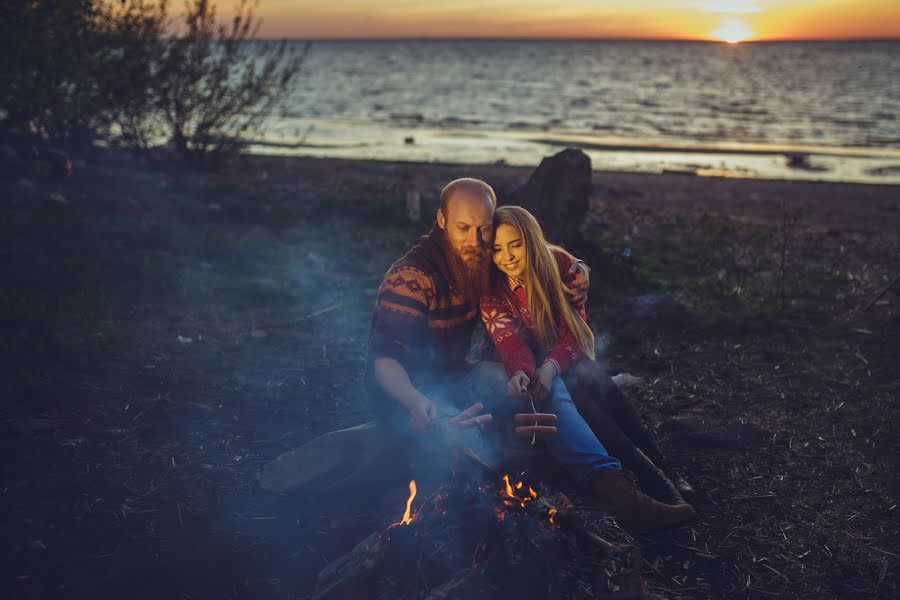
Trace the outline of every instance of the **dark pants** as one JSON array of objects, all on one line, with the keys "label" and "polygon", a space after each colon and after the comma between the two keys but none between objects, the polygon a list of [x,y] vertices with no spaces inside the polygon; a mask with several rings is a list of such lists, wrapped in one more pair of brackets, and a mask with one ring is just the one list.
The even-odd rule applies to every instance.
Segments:
[{"label": "dark pants", "polygon": [[633,402],[624,395],[602,366],[593,360],[583,358],[570,368],[563,377],[577,408],[596,436],[608,450],[610,454],[620,459],[627,468],[634,461],[633,457],[636,448],[641,450],[658,466],[663,468],[663,457],[650,431],[644,424]]}]

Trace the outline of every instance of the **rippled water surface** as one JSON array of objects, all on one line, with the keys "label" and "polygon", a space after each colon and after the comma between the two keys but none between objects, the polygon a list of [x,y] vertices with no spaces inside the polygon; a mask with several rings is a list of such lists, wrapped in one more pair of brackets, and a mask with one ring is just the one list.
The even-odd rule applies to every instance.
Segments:
[{"label": "rippled water surface", "polygon": [[[672,158],[673,147],[699,152],[713,147],[758,158],[739,167],[750,173],[761,169],[758,157],[798,149],[824,157],[819,164],[802,165],[806,176],[839,171],[852,162],[847,179],[900,175],[900,42],[720,44],[716,43],[517,41],[377,41],[373,42],[315,42],[311,48],[295,90],[269,123],[265,139],[311,153],[431,160],[526,160],[528,144],[575,139],[601,151],[618,152],[617,144],[637,146],[638,162],[653,148]],[[730,159],[717,157],[700,166],[730,168]],[[772,163],[786,168],[783,155]]]}]

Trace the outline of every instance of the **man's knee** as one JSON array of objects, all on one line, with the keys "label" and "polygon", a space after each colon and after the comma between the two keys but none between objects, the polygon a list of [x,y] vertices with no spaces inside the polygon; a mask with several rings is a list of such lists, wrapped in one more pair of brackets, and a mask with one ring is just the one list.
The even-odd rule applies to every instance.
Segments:
[{"label": "man's knee", "polygon": [[574,395],[574,388],[580,388],[591,389],[593,393],[610,394],[614,394],[618,392],[619,388],[606,371],[597,361],[585,359],[579,361],[566,373],[564,378],[567,385]]},{"label": "man's knee", "polygon": [[608,382],[614,384],[604,368],[596,361],[585,358],[572,365],[565,377],[583,385],[604,385]]},{"label": "man's knee", "polygon": [[572,395],[576,405],[582,407],[586,404],[592,404],[604,410],[611,410],[616,403],[621,393],[618,387],[602,366],[594,360],[582,359],[575,364],[564,376],[564,380]]}]

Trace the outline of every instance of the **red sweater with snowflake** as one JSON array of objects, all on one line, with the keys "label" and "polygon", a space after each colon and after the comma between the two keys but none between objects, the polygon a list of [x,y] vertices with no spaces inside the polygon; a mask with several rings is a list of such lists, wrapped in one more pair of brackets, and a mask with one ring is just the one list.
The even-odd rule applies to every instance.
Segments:
[{"label": "red sweater with snowflake", "polygon": [[[508,377],[521,370],[532,379],[537,368],[537,357],[554,364],[559,374],[565,373],[572,364],[582,357],[583,353],[575,336],[560,317],[557,344],[547,353],[538,348],[532,329],[533,325],[526,297],[524,283],[520,278],[508,277],[503,279],[491,293],[482,298],[480,307],[482,319],[504,365]],[[572,286],[581,276],[576,268],[575,260],[566,252],[554,251],[564,285]],[[586,320],[584,303],[571,305],[579,315]]]}]

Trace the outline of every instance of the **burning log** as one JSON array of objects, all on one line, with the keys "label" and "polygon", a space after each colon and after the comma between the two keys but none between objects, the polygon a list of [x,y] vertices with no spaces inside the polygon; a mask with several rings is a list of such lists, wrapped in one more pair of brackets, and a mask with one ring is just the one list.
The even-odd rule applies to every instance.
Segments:
[{"label": "burning log", "polygon": [[[416,597],[443,600],[447,598],[493,596],[487,588],[502,588],[505,595],[532,595],[535,585],[546,585],[556,593],[567,586],[590,587],[594,598],[642,598],[641,553],[629,543],[614,543],[588,526],[563,494],[541,494],[542,485],[512,480],[473,452],[465,450],[466,463],[475,466],[479,476],[458,475],[457,480],[438,489],[416,508],[415,501],[419,492],[412,481],[402,518],[382,531],[373,533],[346,554],[323,568],[318,577],[318,599],[336,597],[340,592],[365,589],[383,597]],[[624,532],[610,527],[611,539],[629,539]],[[576,573],[588,572],[588,579],[570,574],[569,565],[580,565]],[[578,547],[578,540],[589,543],[587,549]]]},{"label": "burning log", "polygon": [[485,571],[485,566],[481,565],[475,568],[466,568],[461,570],[443,584],[430,590],[426,600],[448,600],[460,598],[464,596],[464,590],[473,583],[475,579],[483,575]]},{"label": "burning log", "polygon": [[409,484],[409,495],[404,513],[401,519],[388,527],[385,531],[375,532],[354,547],[351,551],[330,563],[320,571],[317,577],[317,586],[318,592],[315,598],[325,598],[333,590],[338,587],[352,584],[364,578],[378,568],[385,561],[387,548],[391,542],[391,530],[399,526],[410,525],[415,519],[411,509],[413,501],[416,497],[417,491],[415,480],[411,480]]},{"label": "burning log", "polygon": [[[607,552],[621,552],[629,547],[611,543],[595,533],[588,530],[577,513],[571,510],[572,505],[564,494],[556,494],[556,505],[545,497],[538,498],[532,508],[545,512],[552,523],[558,523],[568,528],[581,537],[591,542]],[[499,477],[499,472],[492,466],[480,457],[473,451],[466,449],[464,454],[469,460],[488,473]],[[516,497],[510,489],[510,485],[507,478],[507,494]],[[533,489],[529,485],[529,490]]]},{"label": "burning log", "polygon": [[317,594],[313,597],[318,599],[327,598],[329,594],[337,588],[347,585],[351,585],[375,571],[384,562],[385,552],[389,540],[385,539],[384,532],[374,532],[364,540],[360,542],[349,552],[325,566],[319,573],[317,577]]}]

